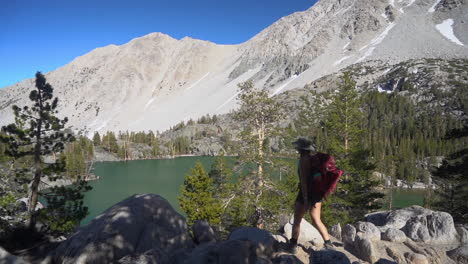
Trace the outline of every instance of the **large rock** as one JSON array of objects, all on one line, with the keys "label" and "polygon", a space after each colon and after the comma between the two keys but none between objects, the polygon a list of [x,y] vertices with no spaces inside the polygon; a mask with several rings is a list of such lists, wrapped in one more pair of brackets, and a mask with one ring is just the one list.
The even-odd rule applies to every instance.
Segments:
[{"label": "large rock", "polygon": [[400,229],[404,227],[409,219],[421,215],[427,215],[431,213],[432,211],[428,209],[426,209],[420,206],[415,206],[410,207],[393,211],[389,213],[388,214],[384,223],[382,226],[389,228],[391,227],[396,229]]},{"label": "large rock", "polygon": [[303,264],[303,263],[300,259],[293,255],[280,255],[280,256],[273,258],[272,261],[273,264]]},{"label": "large rock", "polygon": [[157,249],[168,255],[174,250],[187,249],[193,248],[193,242],[188,232],[185,219],[173,209],[169,202],[160,196],[153,194],[144,194],[131,196],[108,209],[86,226],[80,228],[65,241],[60,244],[52,254],[56,262],[61,263],[113,263],[126,256],[139,256],[150,250]]},{"label": "large rock", "polygon": [[194,237],[198,244],[210,242],[215,242],[216,240],[216,236],[214,231],[208,222],[209,221],[203,220],[199,220],[195,222],[196,223],[192,226],[192,230]]},{"label": "large rock", "polygon": [[246,240],[228,240],[218,243],[206,243],[199,246],[193,250],[184,263],[187,264],[253,264],[259,261],[265,260],[257,253],[257,245],[253,242]]},{"label": "large rock", "polygon": [[379,229],[373,224],[369,222],[360,222],[356,223],[356,231],[358,232],[362,232],[364,236],[371,240],[372,241],[379,241],[381,238],[381,233]]},{"label": "large rock", "polygon": [[339,223],[335,225],[330,228],[330,235],[338,239],[338,240],[342,240],[342,235],[341,237],[342,230],[341,226]]},{"label": "large rock", "polygon": [[431,212],[430,214],[424,215],[420,215],[413,217],[407,221],[407,223],[403,229],[402,229],[408,237],[418,242],[426,242],[441,244],[448,244],[457,242],[457,232],[455,228],[453,219],[451,215],[447,213],[443,212]]},{"label": "large rock", "polygon": [[399,243],[406,241],[407,238],[404,232],[400,230],[392,228],[388,228],[383,234],[382,232],[382,240]]},{"label": "large rock", "polygon": [[396,248],[392,246],[385,248],[387,254],[397,263],[404,263],[405,261],[404,255]]},{"label": "large rock", "polygon": [[277,241],[269,231],[264,230],[252,227],[243,227],[237,229],[230,234],[228,240],[245,240],[250,241],[256,245],[261,254],[269,256],[277,249]]},{"label": "large rock", "polygon": [[457,232],[454,223],[453,217],[449,213],[443,212],[434,212],[431,214],[426,216],[427,220],[428,229],[431,237],[431,242],[444,244],[447,243],[455,243],[457,240]]},{"label": "large rock", "polygon": [[377,226],[383,226],[386,224],[387,220],[387,218],[390,212],[388,211],[378,211],[380,212],[376,212],[365,215],[365,220],[366,222],[370,222]]},{"label": "large rock", "polygon": [[458,233],[460,243],[463,244],[468,244],[468,231],[465,227],[461,226],[457,226],[456,229]]},{"label": "large rock", "polygon": [[174,263],[170,260],[170,258],[165,252],[160,249],[152,249],[138,256],[131,256],[131,255],[124,257],[118,261],[118,264],[170,264]]},{"label": "large rock", "polygon": [[354,250],[354,252],[359,258],[369,262],[374,263],[379,259],[377,250],[373,244],[371,239],[364,233],[360,232],[359,231],[356,235]]},{"label": "large rock", "polygon": [[429,264],[428,260],[426,256],[421,254],[410,252],[412,253],[406,253],[405,255],[405,259],[408,264]]},{"label": "large rock", "polygon": [[[367,215],[366,220],[373,223],[383,232],[390,228],[401,230],[405,232],[406,236],[414,240],[414,241],[438,244],[449,244],[457,242],[457,232],[455,228],[453,219],[450,214],[443,212],[432,211],[419,206],[412,206],[407,208],[397,210],[390,212],[380,212],[375,214]],[[383,219],[386,214],[385,221]]]},{"label": "large rock", "polygon": [[422,242],[426,243],[430,241],[430,236],[429,231],[427,225],[427,220],[425,216],[420,215],[412,218],[408,220],[404,228],[402,229],[408,237],[417,242]]},{"label": "large rock", "polygon": [[338,251],[332,250],[319,250],[321,251],[317,251],[313,252],[310,259],[311,259],[310,263],[317,264],[351,264],[351,262],[347,256],[343,253]]},{"label": "large rock", "polygon": [[0,249],[0,264],[26,264],[29,262],[24,261],[22,258],[12,255],[4,249],[1,246]]},{"label": "large rock", "polygon": [[343,228],[342,235],[342,240],[345,246],[345,248],[351,246],[351,248],[354,244],[356,235],[356,228],[352,225],[348,224]]},{"label": "large rock", "polygon": [[447,255],[452,259],[458,263],[463,264],[468,264],[468,245],[463,245],[463,246],[447,252]]},{"label": "large rock", "polygon": [[[298,239],[299,243],[304,244],[307,242],[311,242],[315,245],[320,245],[324,243],[324,241],[318,230],[308,222],[304,219],[302,219],[300,226],[300,234]],[[289,240],[290,238],[291,240],[292,228],[292,224],[294,220],[292,216],[290,220],[284,227],[285,234]]]}]

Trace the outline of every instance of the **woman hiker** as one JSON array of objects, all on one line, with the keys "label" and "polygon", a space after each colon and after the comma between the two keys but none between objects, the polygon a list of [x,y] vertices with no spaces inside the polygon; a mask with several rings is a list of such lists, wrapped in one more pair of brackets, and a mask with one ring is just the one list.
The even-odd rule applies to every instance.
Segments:
[{"label": "woman hiker", "polygon": [[300,224],[306,212],[309,211],[314,225],[319,231],[325,242],[324,246],[327,248],[333,248],[327,229],[321,220],[321,207],[323,198],[333,191],[343,171],[336,169],[334,162],[333,157],[327,154],[316,152],[314,147],[311,141],[305,138],[298,138],[293,144],[300,155],[298,167],[299,183],[299,191],[294,208],[294,221],[292,231],[292,237],[290,240],[290,249],[294,254],[297,250],[297,243],[300,232]]}]

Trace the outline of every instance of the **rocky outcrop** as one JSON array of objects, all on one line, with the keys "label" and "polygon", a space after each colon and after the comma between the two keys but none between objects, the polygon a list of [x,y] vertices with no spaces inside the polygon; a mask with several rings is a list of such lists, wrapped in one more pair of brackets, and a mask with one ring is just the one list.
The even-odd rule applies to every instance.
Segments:
[{"label": "rocky outcrop", "polygon": [[166,253],[162,250],[158,248],[157,248],[150,250],[140,255],[128,255],[120,259],[117,263],[120,264],[136,264],[134,263],[143,264],[169,264],[172,262],[171,261],[167,253]]},{"label": "rocky outcrop", "polygon": [[343,228],[342,235],[342,240],[344,244],[345,249],[350,249],[354,248],[354,244],[356,237],[356,228],[352,225],[348,224]]},{"label": "rocky outcrop", "polygon": [[[316,245],[320,245],[324,243],[324,241],[318,230],[307,221],[303,218],[300,225],[300,229],[299,242],[301,243],[305,243],[310,241],[314,244]],[[292,216],[289,221],[284,227],[285,234],[288,239],[292,238],[291,237],[292,231],[292,224],[294,220]]]},{"label": "rocky outcrop", "polygon": [[359,222],[355,225],[357,233],[361,232],[363,236],[367,238],[372,241],[377,241],[381,239],[381,234],[379,229],[373,224],[369,222]]},{"label": "rocky outcrop", "polygon": [[250,227],[245,227],[234,230],[229,236],[228,240],[237,240],[248,241],[253,242],[257,250],[262,252],[262,254],[267,256],[271,256],[274,251],[278,248],[277,242],[270,232],[256,228]]},{"label": "rocky outcrop", "polygon": [[387,229],[394,229],[403,231],[407,237],[415,241],[429,243],[448,244],[457,242],[457,233],[452,216],[449,213],[432,211],[419,206],[413,206],[406,208],[397,210],[390,212],[381,212],[373,214],[367,216],[366,220],[375,224],[381,231],[386,232]]},{"label": "rocky outcrop", "polygon": [[146,255],[151,256],[155,255],[170,257],[174,250],[179,249],[190,250],[194,245],[188,231],[185,219],[171,207],[168,201],[158,195],[150,194],[135,195],[113,206],[97,217],[88,225],[80,228],[57,248],[52,254],[55,261],[59,263],[109,263],[116,262],[127,256]]},{"label": "rocky outcrop", "polygon": [[339,223],[335,225],[330,228],[330,235],[338,239],[339,240],[343,239],[342,238],[341,233],[342,233],[342,229],[340,224]]},{"label": "rocky outcrop", "polygon": [[365,233],[359,232],[358,232],[356,236],[355,244],[354,248],[354,252],[359,258],[369,262],[372,263],[376,262],[379,258],[379,256],[372,239],[367,235]]},{"label": "rocky outcrop", "polygon": [[406,241],[407,238],[404,232],[400,230],[392,228],[388,228],[385,232],[382,233],[382,240],[384,240],[392,242],[398,242],[402,243],[402,242]]},{"label": "rocky outcrop", "polygon": [[310,263],[319,264],[339,263],[342,264],[351,264],[351,262],[347,256],[343,253],[338,251],[332,250],[319,250],[321,251],[317,251],[312,254]]},{"label": "rocky outcrop", "polygon": [[406,224],[402,229],[408,237],[415,241],[420,241],[425,242],[445,244],[455,243],[457,239],[457,232],[455,228],[453,219],[451,215],[447,213],[443,212],[431,212],[426,215],[421,215],[410,218]]},{"label": "rocky outcrop", "polygon": [[[451,241],[451,235],[441,234],[445,231],[451,232],[450,228],[445,228],[450,222],[445,213],[432,211],[417,207],[403,209],[399,212],[380,212],[381,216],[367,219],[380,219],[383,214],[388,221],[394,225],[402,225],[400,219],[409,218],[401,229],[418,222],[418,227],[427,226],[429,241],[440,237],[438,243],[427,244],[423,241],[408,238],[402,230],[389,226],[381,233],[379,229],[386,225],[384,220],[379,227],[370,222],[361,222],[345,225],[341,233],[337,233],[340,228],[335,227],[334,249],[324,249],[322,244],[316,242],[318,231],[311,228],[310,224],[303,220],[297,253],[293,254],[289,253],[287,235],[291,228],[285,225],[286,236],[271,233],[265,230],[251,227],[243,227],[236,229],[230,233],[227,240],[218,240],[213,230],[207,221],[201,220],[192,225],[193,237],[188,233],[185,219],[173,209],[165,199],[155,194],[146,194],[133,196],[115,205],[96,218],[87,226],[82,227],[49,254],[50,263],[116,263],[123,264],[138,263],[177,264],[262,264],[288,264],[311,263],[336,264],[369,262],[376,263],[427,264],[429,263],[443,264],[466,263],[468,250],[466,244],[462,246],[446,244],[440,245],[439,241]],[[7,260],[16,258],[6,253],[0,247],[0,256]],[[440,228],[439,233],[432,231],[436,227]],[[336,240],[341,235],[341,240]]]},{"label": "rocky outcrop", "polygon": [[456,229],[458,233],[459,240],[461,244],[468,244],[468,232],[467,228],[462,225],[458,226],[457,225]]},{"label": "rocky outcrop", "polygon": [[452,259],[458,263],[464,264],[468,264],[468,246],[466,245],[463,246],[458,248],[447,252],[447,255]]},{"label": "rocky outcrop", "polygon": [[0,263],[3,264],[26,264],[29,262],[24,261],[22,258],[12,255],[4,249],[1,246],[0,248]]},{"label": "rocky outcrop", "polygon": [[257,243],[246,240],[229,240],[218,243],[209,243],[203,244],[193,250],[186,260],[182,263],[187,264],[206,264],[204,263],[220,264],[255,263],[268,263],[268,257],[264,255],[262,249],[258,247]]},{"label": "rocky outcrop", "polygon": [[199,244],[203,243],[216,242],[216,235],[213,229],[208,222],[209,221],[203,220],[199,220],[195,222],[196,223],[192,226],[192,230],[195,242]]}]

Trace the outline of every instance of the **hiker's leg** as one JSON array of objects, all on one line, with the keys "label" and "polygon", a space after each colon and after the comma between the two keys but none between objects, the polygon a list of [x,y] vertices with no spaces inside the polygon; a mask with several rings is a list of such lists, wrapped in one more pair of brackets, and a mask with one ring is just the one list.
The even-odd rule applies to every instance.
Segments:
[{"label": "hiker's leg", "polygon": [[318,230],[322,236],[324,240],[329,240],[330,238],[327,229],[321,220],[321,207],[322,203],[321,202],[317,202],[314,206],[311,207],[310,214],[313,221],[314,225]]},{"label": "hiker's leg", "polygon": [[300,224],[304,215],[305,215],[307,209],[305,205],[297,201],[296,201],[295,205],[294,216],[294,221],[292,229],[292,239],[294,239],[297,241],[300,231]]}]

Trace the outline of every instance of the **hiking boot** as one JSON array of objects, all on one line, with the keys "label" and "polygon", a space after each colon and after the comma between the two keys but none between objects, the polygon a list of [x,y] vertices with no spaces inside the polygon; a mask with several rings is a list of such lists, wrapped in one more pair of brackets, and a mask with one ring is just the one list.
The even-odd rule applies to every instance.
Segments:
[{"label": "hiking boot", "polygon": [[324,248],[329,249],[335,249],[335,247],[332,242],[328,240],[328,242],[327,240],[324,244]]},{"label": "hiking boot", "polygon": [[285,251],[291,254],[296,254],[297,252],[298,244],[296,243],[292,243],[290,242],[286,245],[285,250]]}]

